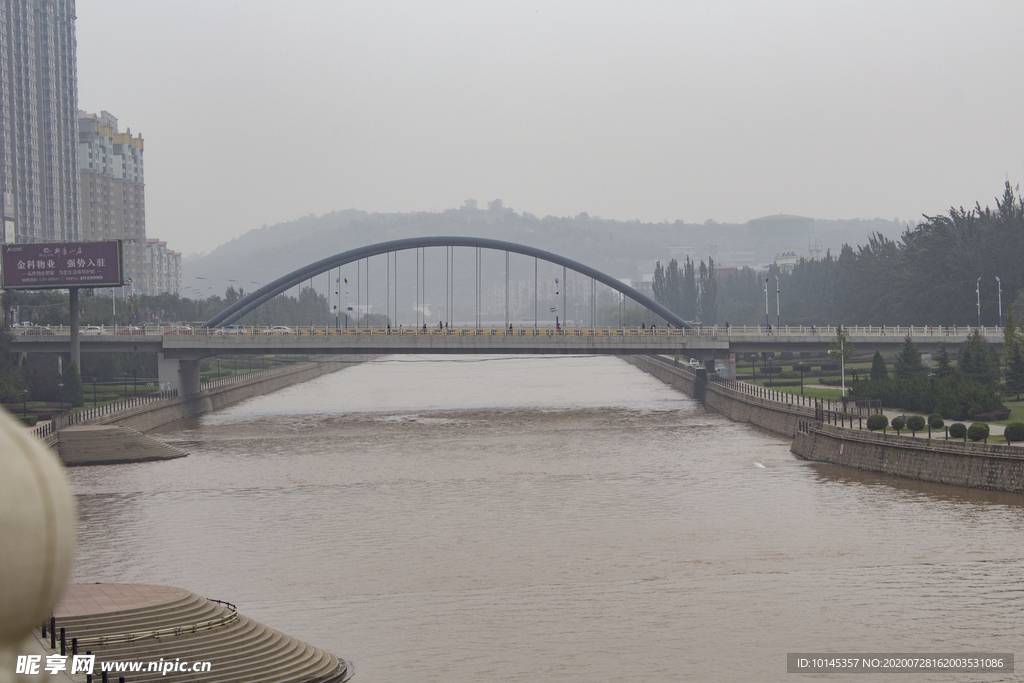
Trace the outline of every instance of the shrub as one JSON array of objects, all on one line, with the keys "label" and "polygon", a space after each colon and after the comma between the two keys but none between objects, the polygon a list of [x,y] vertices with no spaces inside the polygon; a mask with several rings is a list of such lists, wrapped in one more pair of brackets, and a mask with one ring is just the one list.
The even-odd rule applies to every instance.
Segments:
[{"label": "shrub", "polygon": [[1006,426],[1004,432],[1004,436],[1008,444],[1009,443],[1024,441],[1024,423],[1017,422],[1015,423],[1011,423]]},{"label": "shrub", "polygon": [[944,422],[940,414],[935,413],[928,416],[928,423],[930,427],[934,430],[941,430],[944,426]]},{"label": "shrub", "polygon": [[914,415],[907,419],[907,428],[915,432],[924,430],[926,426],[925,418],[919,415]]},{"label": "shrub", "polygon": [[962,438],[966,436],[967,432],[966,426],[962,423],[955,423],[949,426],[949,436],[956,438]]},{"label": "shrub", "polygon": [[892,420],[891,425],[898,433],[906,427],[906,421],[901,417],[896,417]]},{"label": "shrub", "polygon": [[785,351],[780,354],[781,360],[788,361],[793,360],[794,354],[790,351]]},{"label": "shrub", "polygon": [[883,414],[873,414],[868,417],[867,424],[868,429],[872,431],[883,429],[888,426],[888,418]]},{"label": "shrub", "polygon": [[967,431],[967,437],[972,441],[979,441],[986,440],[990,432],[989,424],[982,422],[973,422]]},{"label": "shrub", "polygon": [[33,427],[37,424],[38,420],[38,415],[29,415],[27,416],[18,416],[18,419],[24,423],[27,427]]},{"label": "shrub", "polygon": [[840,371],[840,363],[832,361],[833,362],[826,362],[821,364],[821,370],[826,371]]}]

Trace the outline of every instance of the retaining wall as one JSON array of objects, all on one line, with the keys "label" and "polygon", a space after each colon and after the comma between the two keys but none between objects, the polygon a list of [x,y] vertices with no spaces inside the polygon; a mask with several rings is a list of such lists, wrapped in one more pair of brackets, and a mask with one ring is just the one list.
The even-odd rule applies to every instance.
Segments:
[{"label": "retaining wall", "polygon": [[249,398],[265,394],[345,368],[353,363],[369,360],[368,356],[338,356],[324,360],[300,364],[273,374],[222,383],[216,383],[201,390],[196,394],[143,405],[124,411],[102,417],[91,424],[111,424],[130,427],[143,433],[178,420],[226,407]]},{"label": "retaining wall", "polygon": [[1024,447],[1001,446],[909,437],[840,428],[829,425],[812,425],[804,432],[797,433],[791,449],[797,456],[807,460],[843,465],[859,469],[939,483],[1019,493],[1024,493]]},{"label": "retaining wall", "polygon": [[[1024,494],[1024,447],[992,445],[910,437],[845,428],[816,422],[815,407],[788,404],[754,395],[732,388],[729,383],[710,382],[704,391],[704,404],[734,421],[753,424],[779,435],[793,438],[792,452],[802,459],[847,466],[859,469],[931,482]],[[667,358],[633,356],[625,360],[692,397],[700,388],[699,378],[694,370],[685,366],[676,366]],[[826,418],[840,417],[842,413],[826,411]]]}]

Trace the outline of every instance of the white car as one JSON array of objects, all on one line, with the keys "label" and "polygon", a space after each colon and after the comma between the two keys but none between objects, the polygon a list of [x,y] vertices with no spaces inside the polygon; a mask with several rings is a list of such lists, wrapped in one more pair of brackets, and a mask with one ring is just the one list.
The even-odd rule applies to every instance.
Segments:
[{"label": "white car", "polygon": [[80,330],[80,335],[99,335],[103,334],[103,328],[96,326],[88,326]]},{"label": "white car", "polygon": [[695,358],[690,358],[689,362],[689,366],[693,368],[699,368],[700,364],[699,360]]},{"label": "white car", "polygon": [[292,334],[295,332],[292,328],[285,326],[275,326],[270,328],[269,333],[272,334]]}]

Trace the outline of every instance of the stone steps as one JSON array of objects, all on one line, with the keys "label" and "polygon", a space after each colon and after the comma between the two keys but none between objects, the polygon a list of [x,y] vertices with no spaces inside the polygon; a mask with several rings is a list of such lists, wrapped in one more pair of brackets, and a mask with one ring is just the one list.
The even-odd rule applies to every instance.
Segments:
[{"label": "stone steps", "polygon": [[207,673],[181,672],[111,672],[111,681],[122,675],[128,683],[155,681],[221,683],[243,682],[248,683],[340,683],[350,678],[351,670],[344,660],[241,615],[228,623],[194,633],[185,629],[198,623],[233,615],[231,607],[182,590],[181,596],[160,604],[136,608],[56,618],[57,629],[64,628],[69,649],[72,637],[87,638],[181,628],[180,635],[165,634],[130,642],[114,642],[101,645],[79,645],[79,654],[90,651],[98,658],[94,680],[99,680],[99,661],[163,661],[211,662],[211,671]]},{"label": "stone steps", "polygon": [[97,465],[162,460],[187,456],[185,451],[157,440],[131,428],[113,425],[86,425],[69,427],[59,430],[57,434],[57,450],[61,460],[67,466]]}]

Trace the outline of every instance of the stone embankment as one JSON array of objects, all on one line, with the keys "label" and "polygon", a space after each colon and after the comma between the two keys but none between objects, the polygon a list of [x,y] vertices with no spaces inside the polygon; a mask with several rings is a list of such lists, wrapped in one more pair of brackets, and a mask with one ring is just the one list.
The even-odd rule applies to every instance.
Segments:
[{"label": "stone embankment", "polygon": [[[344,683],[354,673],[348,661],[275,630],[238,613],[234,605],[205,598],[183,589],[161,586],[106,584],[71,584],[54,612],[55,634],[40,638],[40,644],[51,653],[61,654],[61,631],[64,639],[64,652],[72,655],[73,639],[79,655],[89,651],[96,657],[93,680],[100,680],[100,669],[104,664],[141,662],[143,670],[136,672],[112,672],[109,679],[114,680],[121,676],[132,683],[149,681],[223,683],[246,682],[257,683]],[[193,665],[209,662],[208,671],[192,671]],[[185,662],[187,671],[163,670]],[[150,661],[157,664],[157,671],[147,671]]]},{"label": "stone embankment", "polygon": [[835,464],[923,481],[1019,493],[1024,493],[1024,448],[1005,445],[967,443],[937,439],[926,439],[869,432],[858,428],[868,412],[860,415],[852,405],[845,412],[839,404],[824,404],[746,384],[728,381],[708,382],[703,370],[696,370],[663,357],[649,356],[633,356],[626,361],[696,398],[703,394],[705,405],[736,421],[752,424],[793,440],[791,450],[802,459]]},{"label": "stone embankment", "polygon": [[[226,407],[247,399],[265,394],[339,370],[372,357],[346,355],[329,357],[319,360],[271,370],[263,370],[203,384],[198,393],[186,396],[169,394],[156,400],[130,400],[118,405],[119,410],[105,407],[58,418],[51,423],[37,427],[34,431],[48,446],[57,450],[65,464],[75,465],[135,462],[181,457],[184,453],[142,434],[172,422]],[[119,432],[99,430],[82,430],[81,426],[121,428]],[[116,447],[107,455],[103,454],[101,441]]]}]

